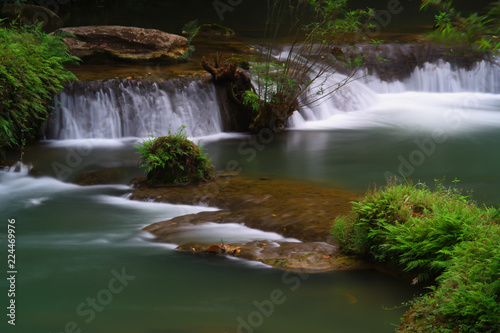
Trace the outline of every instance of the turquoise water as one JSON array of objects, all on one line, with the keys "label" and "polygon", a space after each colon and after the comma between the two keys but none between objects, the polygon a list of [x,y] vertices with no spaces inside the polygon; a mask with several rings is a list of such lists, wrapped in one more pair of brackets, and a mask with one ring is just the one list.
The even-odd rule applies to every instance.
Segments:
[{"label": "turquoise water", "polygon": [[[308,330],[316,332],[391,332],[404,310],[385,310],[411,298],[416,289],[410,288],[406,282],[373,271],[339,272],[301,276],[272,269],[262,265],[233,259],[197,257],[173,250],[173,246],[155,242],[149,235],[139,229],[153,222],[209,208],[178,206],[165,204],[129,202],[124,196],[130,189],[123,185],[82,187],[61,182],[52,178],[37,178],[2,172],[0,178],[2,214],[0,227],[3,234],[0,245],[4,254],[7,250],[5,234],[7,219],[16,219],[16,264],[18,273],[16,284],[16,328],[8,327],[9,331],[30,332],[62,332],[80,329],[84,332],[238,332],[300,332]],[[3,280],[0,287],[4,292],[8,286]],[[3,303],[9,302],[3,292]],[[2,330],[8,325],[3,321]]]}]

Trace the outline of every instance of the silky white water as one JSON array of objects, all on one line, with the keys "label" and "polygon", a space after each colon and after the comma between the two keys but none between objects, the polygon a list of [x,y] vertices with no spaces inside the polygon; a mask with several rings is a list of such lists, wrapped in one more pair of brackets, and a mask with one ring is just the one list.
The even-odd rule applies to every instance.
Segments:
[{"label": "silky white water", "polygon": [[53,118],[49,123],[47,134],[47,138],[60,140],[73,139],[115,139],[127,137],[143,138],[152,135],[157,136],[168,135],[169,130],[174,134],[180,126],[186,126],[186,133],[190,136],[203,136],[220,133],[222,129],[221,121],[213,85],[208,83],[199,81],[145,82],[111,80],[103,82],[92,82],[85,87],[85,83],[74,84],[58,95]]},{"label": "silky white water", "polygon": [[[450,64],[441,61],[435,64],[426,63],[423,68],[416,68],[408,79],[388,83],[362,72],[358,75],[358,79],[331,97],[312,107],[305,107],[294,114],[290,121],[292,129],[346,129],[387,127],[398,128],[405,131],[421,130],[428,131],[438,130],[454,132],[479,130],[484,127],[500,127],[500,70],[498,66],[482,61],[469,70],[459,68],[453,69]],[[329,80],[339,80],[334,76]]]}]

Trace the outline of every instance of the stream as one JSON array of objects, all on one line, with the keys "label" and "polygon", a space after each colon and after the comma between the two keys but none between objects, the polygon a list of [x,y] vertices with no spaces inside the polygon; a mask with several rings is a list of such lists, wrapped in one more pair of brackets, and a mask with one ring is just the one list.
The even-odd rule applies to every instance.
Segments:
[{"label": "stream", "polygon": [[[143,172],[137,166],[138,154],[132,146],[150,134],[163,135],[183,124],[192,138],[200,139],[217,169],[223,170],[229,161],[239,161],[244,175],[255,177],[272,177],[336,187],[362,192],[371,186],[383,185],[392,177],[406,178],[432,185],[435,179],[461,179],[460,186],[474,191],[474,198],[480,203],[495,205],[499,203],[500,173],[500,71],[484,62],[468,71],[454,69],[447,63],[440,62],[418,69],[406,80],[387,83],[366,74],[323,103],[296,113],[288,130],[262,142],[245,134],[222,133],[214,90],[210,85],[199,81],[174,81],[137,85],[127,80],[81,83],[68,87],[59,97],[56,115],[47,129],[47,139],[27,147],[25,160],[32,162],[44,176],[35,178],[26,174],[0,171],[0,233],[6,235],[8,220],[16,220],[16,329],[20,332],[120,332],[124,333],[209,332],[392,332],[406,308],[399,306],[420,291],[405,281],[372,270],[344,271],[307,275],[286,272],[238,259],[197,257],[174,250],[176,245],[157,242],[140,229],[156,221],[217,208],[128,201],[129,181]],[[240,225],[219,226],[208,224],[195,230],[186,230],[175,238],[175,242],[194,241],[281,239],[280,235],[253,230]],[[121,170],[115,185],[80,186],[69,183],[80,173],[109,168]],[[6,237],[1,237],[2,251],[6,251]],[[0,285],[3,291],[9,288],[4,278]]]}]

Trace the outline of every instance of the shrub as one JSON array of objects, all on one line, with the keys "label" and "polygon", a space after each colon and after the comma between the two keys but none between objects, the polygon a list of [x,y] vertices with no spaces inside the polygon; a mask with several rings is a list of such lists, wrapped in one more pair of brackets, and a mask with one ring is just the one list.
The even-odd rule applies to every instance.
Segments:
[{"label": "shrub", "polygon": [[460,191],[451,187],[447,188],[439,184],[434,192],[422,184],[391,185],[381,190],[368,193],[361,201],[353,204],[353,209],[350,215],[338,218],[332,228],[332,235],[340,245],[341,251],[362,256],[395,265],[406,271],[416,275],[415,282],[429,280],[434,283],[429,294],[420,297],[412,302],[413,307],[403,318],[403,322],[400,328],[400,332],[497,332],[500,328],[500,211],[492,208],[479,207]]},{"label": "shrub", "polygon": [[134,145],[141,152],[141,167],[145,168],[148,182],[154,184],[181,184],[194,183],[208,180],[214,178],[214,171],[209,159],[203,152],[201,146],[195,145],[192,141],[188,140],[187,135],[184,131],[184,125],[175,134],[171,134],[169,129],[169,135],[156,138],[152,136],[148,139],[144,140],[142,146]]},{"label": "shrub", "polygon": [[[370,21],[376,13],[371,9],[349,9],[348,0],[327,1],[323,0],[310,0],[293,2],[284,0],[269,1],[268,10],[268,17],[265,28],[265,43],[262,47],[264,62],[260,64],[254,64],[251,71],[257,88],[246,92],[251,96],[241,101],[252,108],[257,114],[249,128],[255,132],[267,128],[277,132],[286,128],[288,118],[301,107],[314,104],[336,92],[351,81],[364,60],[355,53],[354,44],[364,39],[363,31],[372,26]],[[285,31],[283,22],[289,23],[286,34],[291,43],[288,52],[276,56],[276,50],[281,48],[279,38]],[[328,80],[341,69],[345,76],[334,83]],[[255,102],[258,97],[259,103]]]},{"label": "shrub", "polygon": [[427,9],[433,6],[439,10],[439,14],[435,16],[435,29],[429,36],[434,40],[452,46],[464,46],[475,53],[479,52],[479,55],[497,55],[500,51],[500,42],[496,39],[500,31],[500,2],[493,2],[489,4],[487,8],[481,10],[480,13],[473,12],[467,16],[459,12],[453,5],[453,0],[422,0],[421,9]]},{"label": "shrub", "polygon": [[468,229],[471,239],[457,244],[452,251],[450,260],[446,264],[446,269],[442,275],[437,278],[438,285],[431,287],[431,292],[413,301],[413,307],[403,318],[399,332],[500,332],[500,226],[493,224],[487,225],[479,224],[474,227]]},{"label": "shrub", "polygon": [[57,36],[49,36],[40,31],[39,27],[30,28],[24,27],[15,28],[0,28],[0,83],[0,150],[7,146],[16,146],[23,145],[25,141],[35,136],[37,129],[47,117],[50,111],[54,95],[62,89],[65,81],[76,79],[74,75],[63,67],[64,63],[77,61],[78,59],[70,55],[61,37]]}]

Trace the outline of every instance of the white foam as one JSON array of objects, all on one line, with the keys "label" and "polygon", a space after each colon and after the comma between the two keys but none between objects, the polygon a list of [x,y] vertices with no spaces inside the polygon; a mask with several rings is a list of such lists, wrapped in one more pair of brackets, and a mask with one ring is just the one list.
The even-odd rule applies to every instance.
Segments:
[{"label": "white foam", "polygon": [[87,150],[93,147],[112,148],[119,148],[125,146],[129,146],[133,144],[138,144],[141,140],[140,138],[130,137],[125,137],[123,138],[108,139],[104,138],[93,138],[77,139],[55,140],[43,140],[42,142],[46,143],[49,147],[54,148],[76,147],[83,147]]},{"label": "white foam", "polygon": [[500,95],[480,93],[438,93],[416,92],[406,92],[397,94],[380,94],[376,104],[366,109],[353,112],[344,112],[335,114],[323,120],[311,121],[306,121],[294,115],[294,129],[305,130],[332,129],[392,128],[410,132],[419,131],[438,131],[448,134],[454,134],[475,131],[485,128],[500,128]]},{"label": "white foam", "polygon": [[286,238],[274,232],[267,232],[256,229],[250,228],[242,224],[232,223],[217,223],[209,222],[177,228],[174,233],[166,238],[173,243],[181,245],[189,242],[206,243],[211,243],[218,244],[222,241],[227,244],[234,243],[244,243],[261,240],[269,240],[293,242],[300,242],[299,240],[292,238]]},{"label": "white foam", "polygon": [[25,208],[28,208],[38,206],[42,204],[43,202],[48,200],[50,198],[46,197],[41,197],[37,198],[33,198],[26,200],[26,203]]},{"label": "white foam", "polygon": [[486,61],[482,61],[476,64],[470,70],[462,68],[452,68],[451,64],[443,61],[439,61],[436,63],[426,63],[421,67],[416,67],[409,77],[401,81],[395,81],[390,83],[382,81],[376,76],[367,75],[365,71],[361,71],[362,81],[370,88],[379,93],[392,93],[410,91],[433,92],[465,92],[500,93],[500,71],[497,65]]},{"label": "white foam", "polygon": [[120,197],[105,195],[99,195],[94,197],[99,202],[110,205],[120,206],[129,209],[143,211],[148,214],[148,220],[152,220],[156,219],[156,221],[166,220],[178,216],[190,214],[194,214],[205,211],[217,211],[217,208],[198,205],[199,206],[183,205],[178,205],[167,203],[151,202],[147,202],[127,199],[126,196]]},{"label": "white foam", "polygon": [[132,189],[126,185],[103,185],[81,186],[63,182],[57,179],[49,177],[42,177],[36,178],[25,175],[27,174],[0,171],[0,202],[3,204],[17,204],[21,203],[27,208],[38,206],[50,199],[55,195],[62,193],[74,193],[78,192],[85,193],[91,193],[107,189],[123,191]]}]

